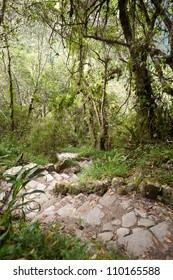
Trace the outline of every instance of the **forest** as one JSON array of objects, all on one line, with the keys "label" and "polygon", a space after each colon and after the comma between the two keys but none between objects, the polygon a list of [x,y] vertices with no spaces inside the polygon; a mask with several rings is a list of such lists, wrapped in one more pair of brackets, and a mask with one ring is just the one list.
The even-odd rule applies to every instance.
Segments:
[{"label": "forest", "polygon": [[[95,182],[117,178],[121,181],[120,195],[127,195],[126,186],[135,184],[136,192],[146,192],[146,197],[153,198],[158,202],[172,208],[173,204],[173,59],[173,0],[167,0],[14,0],[0,0],[0,181],[0,196],[3,189],[4,173],[7,169],[32,163],[38,165],[27,174],[24,167],[17,177],[8,175],[14,187],[10,192],[8,199],[14,190],[10,206],[6,206],[8,201],[0,197],[0,259],[16,258],[37,259],[76,259],[89,258],[85,254],[85,244],[81,245],[75,237],[62,236],[58,226],[59,236],[55,234],[54,228],[45,227],[36,223],[31,228],[25,220],[18,221],[13,213],[15,203],[21,197],[18,193],[29,181],[39,166],[54,164],[60,174],[66,168],[79,168],[78,160],[92,161],[89,167],[76,171],[79,176],[80,193],[89,186],[91,194],[91,184],[96,193],[98,189]],[[127,257],[124,253],[113,255],[98,246],[97,258],[107,259]],[[61,160],[57,159],[57,153],[77,154],[79,158]],[[150,188],[144,191],[140,184],[144,182],[148,186],[152,186],[151,197],[148,195]],[[53,254],[51,249],[58,246],[64,253]],[[75,194],[68,185],[68,191],[60,190],[63,196],[70,190],[74,196]],[[39,245],[45,242],[45,250],[40,253]],[[25,247],[29,239],[34,249]],[[98,193],[104,195],[104,183]],[[159,192],[153,195],[156,187],[159,183]],[[31,237],[36,234],[37,246]],[[73,243],[71,255],[67,250]],[[46,240],[47,230],[50,238]],[[168,191],[162,190],[165,185]]]}]

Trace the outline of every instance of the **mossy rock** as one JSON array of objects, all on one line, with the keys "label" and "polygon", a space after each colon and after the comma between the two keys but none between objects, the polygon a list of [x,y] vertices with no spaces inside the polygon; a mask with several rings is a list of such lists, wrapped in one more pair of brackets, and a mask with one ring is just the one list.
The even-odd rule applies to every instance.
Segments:
[{"label": "mossy rock", "polygon": [[127,195],[128,193],[128,191],[127,186],[121,186],[117,188],[117,194],[122,195]]},{"label": "mossy rock", "polygon": [[54,190],[56,194],[59,194],[66,195],[68,191],[68,184],[64,182],[58,183],[58,181],[55,185],[55,189]]},{"label": "mossy rock", "polygon": [[101,181],[89,182],[83,185],[83,187],[82,187],[85,193],[90,194],[95,193],[101,196],[105,194],[107,192],[109,187],[110,187],[111,182],[108,180],[103,180],[105,181]]},{"label": "mossy rock", "polygon": [[142,195],[143,196],[147,198],[154,199],[158,199],[156,198],[159,198],[157,197],[162,195],[162,188],[157,182],[147,181],[149,180],[144,180],[140,185],[140,191]]},{"label": "mossy rock", "polygon": [[81,169],[76,160],[72,159],[65,159],[67,160],[58,161],[58,162],[54,164],[55,170],[57,172],[59,172],[67,168],[72,167],[76,167],[76,172],[79,172]]},{"label": "mossy rock", "polygon": [[76,195],[80,193],[81,192],[83,191],[79,188],[79,187],[77,183],[72,183],[62,182],[58,183],[58,181],[55,185],[55,189],[54,190],[56,194],[68,195],[67,194],[67,193]]}]

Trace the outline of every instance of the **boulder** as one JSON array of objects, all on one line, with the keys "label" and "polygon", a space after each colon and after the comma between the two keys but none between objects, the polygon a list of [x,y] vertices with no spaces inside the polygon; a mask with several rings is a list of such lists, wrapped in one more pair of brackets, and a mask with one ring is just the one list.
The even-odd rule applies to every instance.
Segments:
[{"label": "boulder", "polygon": [[121,186],[122,186],[122,181],[117,178],[113,178],[111,183],[111,187],[112,189],[116,189]]},{"label": "boulder", "polygon": [[173,201],[173,188],[168,186],[163,186],[162,192],[162,196],[163,202],[170,203],[172,203]]},{"label": "boulder", "polygon": [[127,195],[128,194],[128,190],[126,186],[121,186],[117,188],[117,194],[122,195]]},{"label": "boulder", "polygon": [[142,195],[143,196],[147,198],[153,199],[157,199],[158,197],[158,196],[162,195],[162,188],[158,183],[154,183],[146,180],[147,181],[143,181],[140,185],[140,191]]}]

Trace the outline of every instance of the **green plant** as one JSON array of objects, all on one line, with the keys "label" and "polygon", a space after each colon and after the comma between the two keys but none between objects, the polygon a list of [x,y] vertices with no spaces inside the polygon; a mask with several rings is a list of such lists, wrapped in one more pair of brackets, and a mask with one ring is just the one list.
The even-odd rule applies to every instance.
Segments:
[{"label": "green plant", "polygon": [[92,164],[86,169],[83,170],[79,179],[80,182],[84,182],[89,180],[92,179],[92,180],[105,178],[112,178],[115,176],[122,176],[126,175],[129,169],[129,167],[127,163],[127,159],[125,155],[121,154],[116,150],[115,150],[111,153],[107,153],[101,154],[99,158],[93,160]]},{"label": "green plant", "polygon": [[57,227],[50,226],[47,228],[41,224],[37,222],[30,225],[26,223],[20,222],[14,225],[14,229],[13,233],[2,245],[0,249],[0,259],[19,259],[42,260],[48,259],[51,260],[78,260],[87,259],[86,248],[87,250],[87,243],[81,243],[77,238],[70,236],[64,235],[59,233]]},{"label": "green plant", "polygon": [[[35,190],[30,192],[26,192],[26,189],[25,187],[30,180],[31,176],[35,173],[38,168],[37,166],[26,172],[26,171],[25,167],[21,169],[17,176],[9,174],[6,174],[5,177],[8,178],[8,182],[12,184],[10,190],[5,197],[0,202],[0,242],[7,236],[11,228],[12,214],[14,210],[20,209],[24,216],[24,208],[25,206],[29,211],[36,210],[38,207],[38,211],[40,209],[40,205],[33,200],[26,200],[27,196],[28,196],[34,193],[44,193],[44,191],[40,190]],[[37,207],[33,209],[27,208],[27,206],[32,202],[36,203]],[[35,178],[37,177],[44,176],[39,174],[39,175],[35,176]],[[22,188],[25,192],[21,193]]]}]

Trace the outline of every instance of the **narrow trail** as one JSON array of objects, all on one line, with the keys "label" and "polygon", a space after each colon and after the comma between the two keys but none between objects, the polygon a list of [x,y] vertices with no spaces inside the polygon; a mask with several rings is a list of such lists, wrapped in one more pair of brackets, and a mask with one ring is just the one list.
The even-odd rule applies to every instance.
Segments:
[{"label": "narrow trail", "polygon": [[[26,191],[42,190],[46,193],[40,193],[32,194],[26,199],[31,200],[36,200],[40,205],[42,209],[38,212],[26,212],[26,217],[29,221],[33,222],[38,220],[45,223],[60,223],[60,232],[73,234],[83,240],[88,240],[92,242],[98,240],[104,243],[108,248],[112,247],[116,251],[122,250],[133,258],[146,259],[173,259],[173,212],[171,209],[157,201],[147,199],[134,192],[130,194],[122,196],[117,194],[116,190],[110,189],[102,196],[95,194],[88,195],[81,193],[77,195],[71,195],[67,193],[66,195],[56,195],[54,190],[57,183],[77,183],[78,177],[74,172],[73,167],[66,172],[62,173],[45,170],[40,172],[45,175],[40,178],[31,180],[26,186]],[[0,200],[10,186],[5,182],[1,182],[1,189]],[[59,159],[75,158],[75,154],[64,153],[59,155]],[[21,167],[17,166],[5,172],[9,174],[17,174]],[[80,163],[82,167],[86,168],[89,162],[85,161]],[[34,202],[30,202],[30,207],[34,207]],[[33,163],[25,167],[32,168]]]}]

